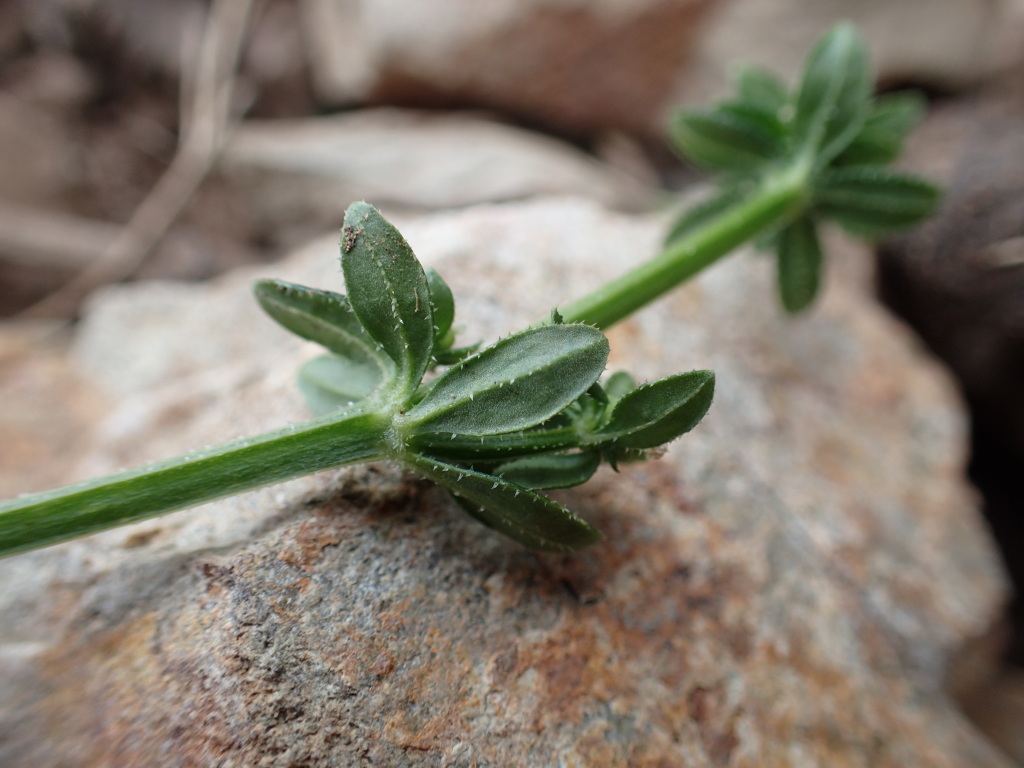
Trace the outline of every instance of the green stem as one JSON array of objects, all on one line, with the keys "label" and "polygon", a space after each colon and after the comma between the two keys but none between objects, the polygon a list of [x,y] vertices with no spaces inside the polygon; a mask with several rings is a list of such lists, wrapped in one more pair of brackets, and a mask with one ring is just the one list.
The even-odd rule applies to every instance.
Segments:
[{"label": "green stem", "polygon": [[802,161],[765,180],[755,192],[704,226],[671,244],[663,253],[588,295],[558,310],[566,322],[583,322],[603,329],[611,326],[655,300],[744,243],[772,228],[786,223],[802,210],[808,191],[809,168]]},{"label": "green stem", "polygon": [[349,411],[343,414],[307,422],[211,449],[49,492],[28,495],[0,505],[0,557],[56,543],[104,529],[136,521],[324,469],[362,462],[385,455],[384,441],[388,424],[378,413],[361,410]]}]

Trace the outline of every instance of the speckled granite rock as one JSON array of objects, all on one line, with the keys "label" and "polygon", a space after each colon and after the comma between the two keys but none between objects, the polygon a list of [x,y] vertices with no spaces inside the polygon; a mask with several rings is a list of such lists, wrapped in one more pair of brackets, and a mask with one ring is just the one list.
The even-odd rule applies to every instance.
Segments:
[{"label": "speckled granite rock", "polygon": [[[984,646],[1005,598],[1002,572],[962,476],[964,426],[952,388],[899,328],[865,297],[864,254],[839,252],[832,260],[828,291],[813,315],[790,322],[776,310],[767,260],[737,256],[610,333],[614,365],[648,378],[695,367],[713,367],[719,376],[716,402],[705,422],[658,461],[605,473],[563,497],[607,533],[607,543],[573,556],[537,556],[499,538],[455,510],[443,493],[382,466],[327,473],[0,563],[0,764],[7,766],[377,766],[629,765],[642,766],[1005,766],[1009,765],[963,718],[944,689],[948,677],[979,662],[966,649]],[[203,287],[146,285],[110,290],[96,301],[79,338],[77,363],[118,400],[78,473],[94,473],[303,417],[289,381],[299,359],[311,352],[260,318],[247,293],[248,271]],[[515,328],[613,275],[655,249],[662,222],[613,214],[578,200],[547,200],[398,222],[422,258],[450,278],[463,319],[488,338]],[[332,236],[265,273],[329,287],[339,281]]]}]

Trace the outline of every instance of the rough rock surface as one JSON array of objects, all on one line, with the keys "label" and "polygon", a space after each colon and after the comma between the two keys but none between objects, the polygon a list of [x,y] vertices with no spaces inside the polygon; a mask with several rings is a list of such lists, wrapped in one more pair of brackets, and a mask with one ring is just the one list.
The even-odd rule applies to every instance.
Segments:
[{"label": "rough rock surface", "polygon": [[[787,321],[775,306],[768,260],[737,256],[610,332],[614,366],[648,378],[701,366],[718,372],[717,400],[705,422],[658,461],[605,473],[563,498],[607,533],[607,543],[573,556],[538,556],[502,539],[460,514],[441,491],[382,466],[331,472],[0,562],[0,764],[7,766],[438,766],[560,765],[713,766],[1005,766],[1009,764],[966,721],[947,695],[947,679],[983,661],[967,650],[984,646],[1005,598],[1002,572],[962,477],[964,426],[952,388],[901,329],[865,298],[866,255],[844,252],[832,259],[828,291],[811,316]],[[303,417],[289,379],[308,349],[260,318],[247,293],[247,271],[202,287],[146,285],[109,290],[96,301],[78,340],[77,364],[118,401],[76,474],[88,474],[170,454]],[[509,331],[611,277],[655,249],[663,222],[609,213],[589,202],[548,200],[474,209],[399,223],[420,256],[451,280],[462,320],[485,339]],[[339,281],[332,236],[272,270],[283,278],[329,287]]]}]

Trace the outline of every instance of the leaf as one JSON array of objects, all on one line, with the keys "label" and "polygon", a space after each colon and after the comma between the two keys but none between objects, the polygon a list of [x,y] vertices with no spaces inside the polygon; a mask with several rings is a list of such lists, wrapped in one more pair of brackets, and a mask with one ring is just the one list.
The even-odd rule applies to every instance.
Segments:
[{"label": "leaf", "polygon": [[605,391],[609,399],[613,403],[621,398],[629,392],[636,389],[637,385],[632,376],[627,371],[618,371],[613,374],[605,381],[604,386]]},{"label": "leaf", "polygon": [[332,355],[323,355],[308,361],[300,369],[298,377],[299,388],[303,394],[310,409],[317,415],[323,415],[352,405],[368,396],[382,381],[381,369],[373,363],[362,363]]},{"label": "leaf", "polygon": [[530,490],[490,475],[438,462],[423,456],[409,456],[406,461],[414,471],[448,488],[466,512],[481,522],[508,537],[532,549],[560,552],[577,550],[600,541],[602,537],[599,531],[561,505]]},{"label": "leaf", "polygon": [[851,143],[834,161],[834,165],[859,165],[876,164],[883,165],[891,162],[899,156],[905,136],[919,121],[925,109],[925,99],[917,93],[907,92],[878,97],[872,110],[863,126]]},{"label": "leaf", "polygon": [[715,109],[720,113],[732,116],[737,119],[756,127],[773,141],[773,155],[781,154],[786,134],[786,128],[778,115],[778,111],[766,110],[757,105],[741,101],[722,103]]},{"label": "leaf", "polygon": [[430,297],[434,327],[435,347],[448,333],[454,321],[455,311],[454,298],[448,285],[437,271],[429,266],[425,271]]},{"label": "leaf", "polygon": [[463,361],[478,351],[481,346],[481,341],[473,344],[461,347],[444,349],[435,349],[434,359],[440,365],[447,366],[451,366]]},{"label": "leaf", "polygon": [[756,67],[748,67],[741,70],[737,78],[737,90],[742,101],[778,117],[780,112],[786,105],[788,101],[788,92],[784,83],[772,73],[764,69]]},{"label": "leaf", "polygon": [[580,323],[537,327],[515,334],[492,345],[450,369],[437,379],[429,393],[406,416],[407,422],[415,433],[464,433],[484,435],[515,431],[541,423],[573,402],[595,382],[603,371],[608,356],[608,342],[600,331]]},{"label": "leaf", "polygon": [[778,260],[778,282],[782,304],[787,312],[794,314],[808,307],[818,293],[822,262],[822,253],[815,223],[811,217],[804,215],[781,230],[776,241],[776,249]]},{"label": "leaf", "polygon": [[404,238],[379,212],[366,202],[352,204],[345,213],[341,261],[352,309],[369,335],[376,341],[399,369],[397,380],[405,392],[412,392],[418,385],[431,359],[434,333],[429,289],[424,271]]},{"label": "leaf", "polygon": [[823,167],[844,149],[858,133],[868,115],[873,84],[866,51],[858,33],[852,24],[843,22],[837,25],[818,42],[806,62],[802,81],[797,96],[792,131],[796,146],[814,156],[818,167]]},{"label": "leaf", "polygon": [[563,424],[557,415],[543,426],[522,431],[485,436],[464,434],[452,438],[451,434],[429,433],[415,436],[406,446],[434,459],[453,464],[479,466],[494,464],[541,453],[553,453],[571,450],[579,446],[578,432],[567,420]]},{"label": "leaf", "polygon": [[392,370],[391,361],[381,354],[376,343],[366,332],[355,315],[346,297],[340,294],[315,289],[278,280],[260,280],[255,283],[254,292],[259,304],[267,314],[288,330],[303,338],[321,345],[336,354],[359,363],[373,361],[386,371]]},{"label": "leaf", "polygon": [[626,395],[615,405],[608,424],[595,435],[593,442],[613,441],[628,448],[643,449],[652,448],[669,442],[692,429],[705,415],[712,401],[715,377],[712,371],[693,371],[658,380],[641,386]]},{"label": "leaf", "polygon": [[821,176],[814,193],[814,207],[816,212],[831,219],[851,233],[860,237],[878,238],[907,228],[932,215],[941,196],[937,187],[916,176],[891,170],[882,166],[850,166],[827,172]]},{"label": "leaf", "polygon": [[697,203],[682,213],[670,229],[664,241],[665,247],[700,229],[730,209],[743,199],[744,195],[736,186],[731,185],[717,191],[710,197]]},{"label": "leaf", "polygon": [[776,138],[757,123],[738,114],[719,110],[701,111],[692,110],[680,112],[676,117],[672,127],[672,137],[678,150],[696,165],[707,170],[746,171],[777,155],[780,147]]},{"label": "leaf", "polygon": [[584,483],[592,477],[600,463],[600,455],[595,450],[579,453],[539,455],[525,457],[506,462],[494,468],[493,474],[513,484],[536,490],[543,490],[572,487]]}]

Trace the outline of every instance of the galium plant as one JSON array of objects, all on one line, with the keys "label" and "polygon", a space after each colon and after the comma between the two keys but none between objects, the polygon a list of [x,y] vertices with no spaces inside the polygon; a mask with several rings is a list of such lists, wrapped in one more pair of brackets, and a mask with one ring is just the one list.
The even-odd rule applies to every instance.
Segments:
[{"label": "galium plant", "polygon": [[[13,552],[325,468],[381,459],[391,460],[450,489],[467,513],[528,547],[551,550],[576,549],[599,539],[596,529],[537,490],[573,486],[588,480],[602,460],[612,463],[633,459],[691,429],[711,405],[714,375],[700,370],[637,386],[624,373],[611,376],[603,387],[598,381],[606,366],[609,344],[599,329],[580,323],[553,322],[521,331],[480,350],[453,347],[454,302],[449,288],[434,270],[425,271],[400,233],[370,205],[357,202],[346,211],[341,260],[348,296],[272,280],[259,281],[254,290],[262,308],[285,328],[324,347],[330,354],[312,360],[300,371],[300,384],[320,418],[269,434],[63,490],[19,500],[0,510],[0,531],[5,552]],[[443,364],[450,367],[427,382],[425,373]]]},{"label": "galium plant", "polygon": [[864,45],[854,25],[842,22],[821,38],[810,53],[797,86],[791,90],[772,73],[754,67],[742,70],[736,80],[736,97],[710,108],[681,110],[673,120],[670,134],[677,151],[696,166],[716,174],[716,192],[682,214],[669,231],[663,253],[611,284],[563,309],[565,318],[610,326],[751,240],[777,254],[779,293],[783,307],[792,314],[807,308],[819,290],[823,256],[818,233],[821,221],[832,221],[857,238],[872,240],[901,231],[930,216],[938,202],[939,190],[924,179],[888,167],[901,153],[904,138],[921,116],[924,101],[914,93],[873,96],[873,78]]},{"label": "galium plant", "polygon": [[801,83],[792,93],[764,71],[748,70],[739,76],[739,98],[708,110],[682,112],[674,124],[677,147],[700,166],[720,173],[717,193],[683,215],[670,232],[664,253],[539,323],[484,348],[455,346],[453,294],[438,273],[422,267],[401,234],[368,203],[356,203],[347,210],[340,253],[347,295],[267,279],[255,285],[256,298],[267,313],[288,330],[325,348],[326,353],[301,367],[298,384],[318,418],[255,437],[58,490],[26,496],[0,504],[0,556],[28,550],[328,468],[386,458],[447,488],[470,516],[528,547],[561,552],[599,541],[600,532],[540,491],[582,484],[601,465],[637,461],[692,429],[709,410],[715,379],[710,370],[683,373],[639,386],[623,371],[601,380],[610,350],[602,331],[742,244],[755,238],[777,252],[782,303],[789,312],[806,308],[818,289],[821,258],[817,222],[828,218],[861,236],[876,237],[918,222],[933,208],[938,192],[921,179],[888,169],[921,106],[908,96],[873,98],[864,47],[852,26],[840,25],[820,41],[808,60]]}]

